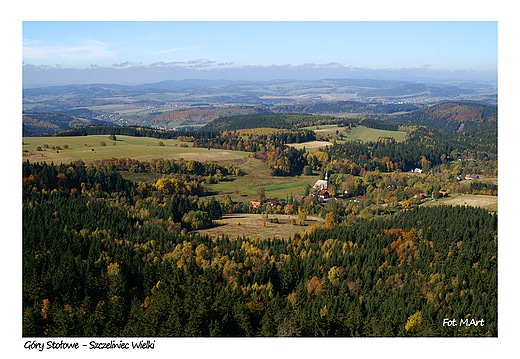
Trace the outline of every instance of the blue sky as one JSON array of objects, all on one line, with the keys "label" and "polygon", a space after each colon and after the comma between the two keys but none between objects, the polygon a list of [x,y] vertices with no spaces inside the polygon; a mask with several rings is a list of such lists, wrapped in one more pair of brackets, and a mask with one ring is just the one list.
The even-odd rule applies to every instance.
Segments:
[{"label": "blue sky", "polygon": [[362,22],[342,21],[169,21],[135,22],[118,21],[100,22],[80,21],[52,22],[24,21],[22,26],[23,46],[24,83],[75,82],[87,81],[98,82],[153,82],[160,79],[205,78],[220,78],[254,80],[278,78],[291,78],[310,79],[328,77],[396,77],[405,76],[432,77],[489,78],[496,77],[498,63],[498,23],[494,21],[483,22],[463,21],[452,22],[422,21],[415,22],[403,21]]}]

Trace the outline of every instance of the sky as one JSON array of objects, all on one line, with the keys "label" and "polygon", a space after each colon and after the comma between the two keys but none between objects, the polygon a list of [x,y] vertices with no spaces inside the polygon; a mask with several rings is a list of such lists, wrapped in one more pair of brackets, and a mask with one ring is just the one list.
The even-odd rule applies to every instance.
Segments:
[{"label": "sky", "polygon": [[128,84],[192,78],[209,79],[254,80],[290,79],[308,80],[332,77],[401,78],[434,78],[487,80],[496,80],[498,64],[498,21],[42,21],[22,21],[22,61],[24,86],[44,84],[95,83],[115,83]]}]

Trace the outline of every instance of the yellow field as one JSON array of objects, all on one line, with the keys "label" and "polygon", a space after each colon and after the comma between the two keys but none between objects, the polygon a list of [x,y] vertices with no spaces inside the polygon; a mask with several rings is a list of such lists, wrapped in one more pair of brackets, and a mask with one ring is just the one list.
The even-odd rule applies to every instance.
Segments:
[{"label": "yellow field", "polygon": [[430,201],[423,204],[424,206],[445,205],[449,205],[458,206],[456,205],[467,206],[480,207],[485,208],[492,211],[498,211],[498,196],[478,195],[471,195],[465,194],[463,195],[453,195],[449,197],[444,199],[440,199],[436,201]]},{"label": "yellow field", "polygon": [[302,149],[304,147],[307,149],[316,149],[322,147],[328,146],[332,146],[333,145],[331,142],[327,141],[311,141],[309,142],[308,142],[288,144],[288,146],[293,147],[298,149]]},{"label": "yellow field", "polygon": [[[291,224],[291,219],[299,220],[297,215],[281,215],[269,214],[265,228],[262,224],[264,220],[264,215],[260,214],[244,214],[232,214],[226,215],[220,220],[214,221],[220,225],[209,229],[198,231],[199,233],[208,235],[211,237],[216,237],[227,236],[231,239],[235,239],[242,236],[253,238],[257,237],[261,239],[274,238],[283,238],[287,239],[293,237],[295,233],[303,233],[309,226],[318,224],[322,226],[325,222],[320,217],[308,216],[304,226],[294,225]],[[279,223],[270,223],[270,219],[278,218]]]}]

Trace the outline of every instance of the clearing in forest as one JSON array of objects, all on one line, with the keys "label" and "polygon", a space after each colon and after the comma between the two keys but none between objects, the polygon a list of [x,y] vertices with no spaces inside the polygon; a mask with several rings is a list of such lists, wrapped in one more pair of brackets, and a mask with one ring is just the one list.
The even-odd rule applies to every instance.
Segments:
[{"label": "clearing in forest", "polygon": [[[250,238],[258,238],[262,239],[275,238],[283,238],[287,239],[292,238],[294,234],[304,232],[309,226],[316,225],[323,225],[325,222],[320,217],[308,216],[304,226],[291,224],[292,219],[298,221],[298,215],[273,214],[269,214],[266,220],[263,214],[251,214],[239,213],[237,214],[230,214],[224,215],[222,219],[215,221],[219,226],[208,229],[198,231],[198,233],[212,237],[217,237],[226,236],[231,239],[235,239],[242,236]],[[279,223],[270,223],[276,219]],[[265,220],[265,226],[262,225]]]}]

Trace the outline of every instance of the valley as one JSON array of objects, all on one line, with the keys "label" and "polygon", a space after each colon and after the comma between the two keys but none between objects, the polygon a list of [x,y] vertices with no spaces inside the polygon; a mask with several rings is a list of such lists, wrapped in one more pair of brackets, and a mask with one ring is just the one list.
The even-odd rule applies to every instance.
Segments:
[{"label": "valley", "polygon": [[[191,96],[158,91],[144,96],[135,88],[87,87],[94,94],[90,97],[65,96],[29,90],[23,117],[22,176],[23,242],[23,336],[223,337],[276,336],[337,337],[370,336],[407,337],[497,336],[498,117],[496,105],[458,101],[433,103],[419,102],[400,103],[404,96],[421,97],[429,91],[437,95],[478,96],[455,88],[436,89],[378,82],[368,89],[351,92],[387,102],[348,101],[285,103],[305,99],[338,99],[315,84],[303,91],[290,82],[266,85],[258,95],[256,85],[242,84],[233,91],[248,91],[248,101],[238,104],[228,83],[211,95],[193,96],[194,91],[178,88]],[[443,326],[443,317],[455,317],[461,313],[485,319],[485,326],[455,329]]]}]

